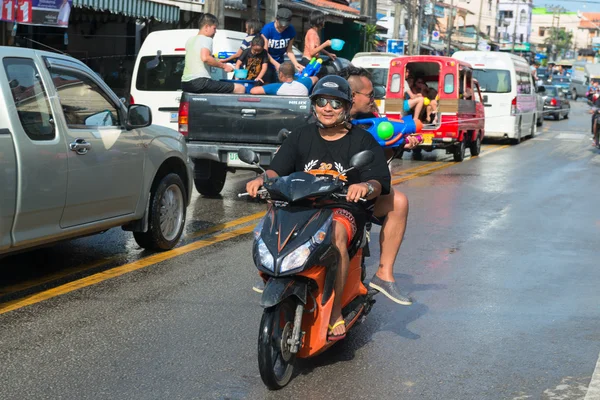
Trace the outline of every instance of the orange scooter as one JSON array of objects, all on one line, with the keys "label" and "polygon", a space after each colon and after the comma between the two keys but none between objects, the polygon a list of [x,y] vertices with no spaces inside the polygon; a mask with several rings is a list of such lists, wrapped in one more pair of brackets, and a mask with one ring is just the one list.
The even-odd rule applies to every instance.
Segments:
[{"label": "orange scooter", "polygon": [[[346,184],[337,178],[329,176],[316,176],[303,172],[295,172],[288,176],[266,180],[258,195],[271,201],[267,213],[254,230],[253,259],[265,284],[260,304],[264,308],[258,340],[258,361],[261,378],[269,389],[279,389],[288,384],[292,376],[296,359],[315,356],[330,347],[334,342],[328,340],[328,329],[334,298],[334,291],[339,255],[337,248],[332,244],[333,234],[333,208],[352,207],[345,199]],[[363,283],[366,274],[363,262],[363,249],[368,241],[362,221],[349,247],[350,263],[348,276],[342,297],[342,313],[348,331],[370,311],[375,301],[373,297],[376,291],[369,292]],[[364,151],[355,155],[350,161],[351,168],[361,168],[371,163],[374,154],[369,151]],[[250,150],[243,149],[238,153],[240,160],[258,167],[258,156]]]}]

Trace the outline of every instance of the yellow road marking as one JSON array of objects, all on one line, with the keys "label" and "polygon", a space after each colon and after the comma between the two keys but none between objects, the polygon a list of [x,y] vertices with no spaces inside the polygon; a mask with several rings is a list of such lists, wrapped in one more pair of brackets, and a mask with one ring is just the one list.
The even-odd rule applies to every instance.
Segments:
[{"label": "yellow road marking", "polygon": [[[443,164],[433,168],[411,174],[411,175],[391,180],[392,185],[396,185],[403,182],[419,177],[425,176],[430,174],[436,171],[447,168],[454,165],[459,164],[456,162],[446,162],[438,164]],[[478,156],[471,157],[468,159],[466,159],[462,162],[466,162],[470,160],[490,154],[511,146],[509,145],[502,145],[495,148],[484,153],[482,153]]]},{"label": "yellow road marking", "polygon": [[0,305],[0,314],[2,314],[65,294],[110,279],[162,262],[193,251],[249,233],[254,229],[253,225],[240,228],[205,239],[200,240],[172,250],[160,253],[108,270],[100,272],[36,294]]},{"label": "yellow road marking", "polygon": [[[0,304],[0,315],[65,294],[141,269],[160,263],[190,252],[249,233],[253,230],[254,226],[250,225],[223,233],[182,246],[169,251],[158,253],[148,257],[82,278],[20,299]],[[190,237],[196,237],[256,220],[265,214],[260,212],[199,231]],[[448,162],[430,169],[391,181],[393,185],[446,168],[456,164],[456,162]],[[504,145],[489,151],[480,156],[493,153],[510,146]],[[467,161],[477,157],[470,157]],[[427,167],[435,163],[428,163]]]},{"label": "yellow road marking", "polygon": [[[117,255],[97,260],[88,264],[80,265],[45,276],[41,279],[22,283],[0,289],[0,296],[5,296],[17,292],[30,289],[68,276],[105,265],[118,259],[122,254]],[[258,219],[264,216],[265,212],[259,212],[230,221],[212,226],[198,231],[186,237],[191,239],[217,232],[250,222]]]}]

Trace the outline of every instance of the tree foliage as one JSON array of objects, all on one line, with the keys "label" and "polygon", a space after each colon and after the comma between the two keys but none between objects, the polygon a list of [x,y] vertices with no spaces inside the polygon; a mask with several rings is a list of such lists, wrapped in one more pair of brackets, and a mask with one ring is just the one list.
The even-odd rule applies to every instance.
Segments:
[{"label": "tree foliage", "polygon": [[549,48],[550,52],[560,54],[572,47],[573,34],[557,28],[551,28],[548,32],[549,36],[544,40],[545,45]]}]

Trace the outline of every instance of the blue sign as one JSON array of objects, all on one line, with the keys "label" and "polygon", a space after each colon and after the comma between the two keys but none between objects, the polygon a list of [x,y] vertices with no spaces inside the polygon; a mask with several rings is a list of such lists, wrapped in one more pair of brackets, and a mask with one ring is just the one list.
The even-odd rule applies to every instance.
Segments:
[{"label": "blue sign", "polygon": [[403,40],[393,39],[388,39],[387,42],[387,52],[392,53],[394,53],[400,55],[404,55],[404,42]]}]

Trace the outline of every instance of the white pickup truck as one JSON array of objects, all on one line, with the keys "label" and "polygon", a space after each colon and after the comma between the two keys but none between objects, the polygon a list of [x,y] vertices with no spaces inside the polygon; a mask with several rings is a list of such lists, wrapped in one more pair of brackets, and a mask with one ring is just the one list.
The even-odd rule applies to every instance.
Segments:
[{"label": "white pickup truck", "polygon": [[58,241],[105,231],[116,226],[132,232],[138,244],[145,248],[160,250],[172,249],[181,238],[193,183],[193,166],[188,156],[184,137],[174,130],[152,125],[151,109],[143,105],[132,105],[128,107],[86,65],[72,58],[53,53],[13,47],[0,47],[0,135],[0,256]]}]

